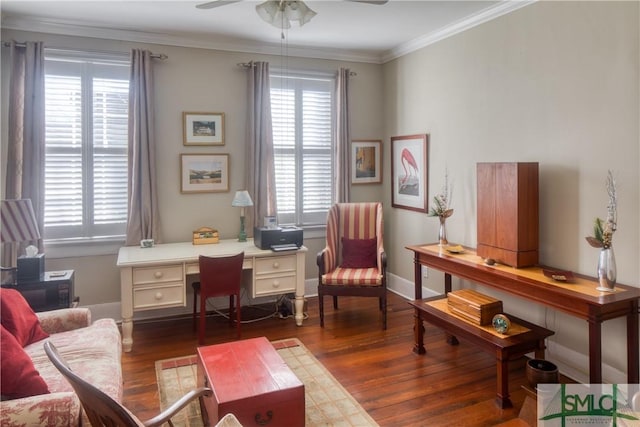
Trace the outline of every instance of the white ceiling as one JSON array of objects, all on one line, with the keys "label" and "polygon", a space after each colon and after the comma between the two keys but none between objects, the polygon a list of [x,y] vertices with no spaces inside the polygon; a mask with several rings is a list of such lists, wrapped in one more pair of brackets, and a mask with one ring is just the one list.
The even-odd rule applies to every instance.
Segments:
[{"label": "white ceiling", "polygon": [[[254,8],[260,1],[246,0],[210,9],[196,9],[196,5],[207,1],[142,1],[120,0],[62,1],[3,0],[0,4],[3,28],[153,43],[260,53],[281,53],[281,31],[261,20]],[[381,63],[526,5],[533,0],[471,1],[414,1],[390,0],[386,5],[376,5],[340,0],[309,1],[305,1],[318,15],[301,28],[295,24],[285,33],[290,55]]]}]

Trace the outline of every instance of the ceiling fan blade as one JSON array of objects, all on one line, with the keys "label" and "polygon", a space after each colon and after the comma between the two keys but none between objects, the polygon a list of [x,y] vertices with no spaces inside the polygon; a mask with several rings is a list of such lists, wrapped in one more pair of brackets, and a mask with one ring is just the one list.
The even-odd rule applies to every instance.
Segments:
[{"label": "ceiling fan blade", "polygon": [[387,3],[389,1],[387,0],[346,0],[349,1],[363,3],[378,5],[383,5]]},{"label": "ceiling fan blade", "polygon": [[203,3],[196,5],[196,8],[201,9],[210,9],[218,7],[223,6],[241,1],[242,0],[216,0],[204,3]]}]

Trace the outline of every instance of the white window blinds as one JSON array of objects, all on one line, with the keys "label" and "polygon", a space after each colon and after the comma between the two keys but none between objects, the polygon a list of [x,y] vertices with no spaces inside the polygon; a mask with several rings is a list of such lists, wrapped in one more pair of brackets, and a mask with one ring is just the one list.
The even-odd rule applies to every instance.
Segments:
[{"label": "white window blinds", "polygon": [[128,63],[78,58],[76,54],[73,58],[45,57],[45,142],[46,146],[45,163],[45,239],[73,238],[80,239],[124,235],[127,217],[127,149],[128,127]]},{"label": "white window blinds", "polygon": [[332,139],[333,79],[301,76],[286,76],[273,74],[271,78],[271,100],[275,161],[276,188],[279,224],[294,224],[304,226],[325,224],[327,213],[333,202],[333,187],[332,182],[333,170]]}]

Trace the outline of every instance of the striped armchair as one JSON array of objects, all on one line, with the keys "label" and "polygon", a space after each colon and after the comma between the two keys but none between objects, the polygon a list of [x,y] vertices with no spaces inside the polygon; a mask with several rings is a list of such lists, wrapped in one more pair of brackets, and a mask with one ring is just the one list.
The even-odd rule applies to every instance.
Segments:
[{"label": "striped armchair", "polygon": [[329,210],[327,224],[326,246],[317,256],[317,263],[319,270],[318,294],[319,298],[320,326],[324,328],[324,295],[333,295],[334,310],[338,308],[337,296],[363,296],[379,298],[379,306],[382,313],[383,329],[386,329],[386,257],[383,244],[383,212],[381,203],[337,203]]}]

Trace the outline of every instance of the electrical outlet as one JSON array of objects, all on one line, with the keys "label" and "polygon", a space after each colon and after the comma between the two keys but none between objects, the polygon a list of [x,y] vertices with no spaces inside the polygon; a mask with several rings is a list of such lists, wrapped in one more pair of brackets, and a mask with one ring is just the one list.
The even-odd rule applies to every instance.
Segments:
[{"label": "electrical outlet", "polygon": [[422,267],[421,265],[422,273],[422,277],[426,279],[427,277],[428,279],[428,267],[423,265]]}]

